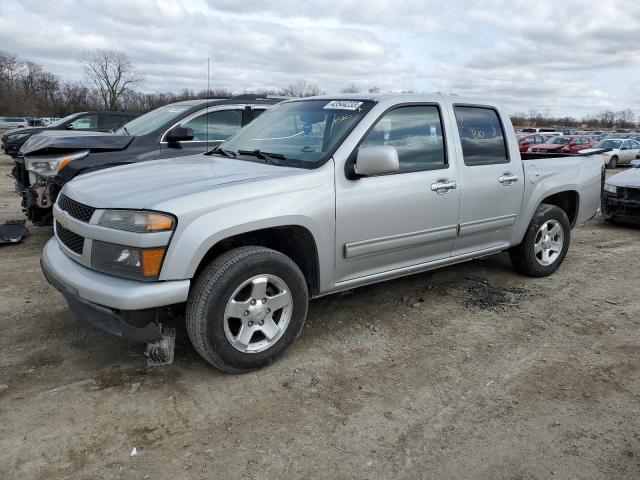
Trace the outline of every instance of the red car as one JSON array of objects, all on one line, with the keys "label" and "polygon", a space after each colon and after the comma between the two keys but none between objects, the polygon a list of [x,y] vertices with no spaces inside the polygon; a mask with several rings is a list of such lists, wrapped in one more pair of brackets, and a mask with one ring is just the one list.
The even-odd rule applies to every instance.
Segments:
[{"label": "red car", "polygon": [[581,150],[592,147],[596,142],[596,140],[588,136],[576,135],[567,135],[565,136],[557,136],[550,139],[544,143],[531,145],[527,150],[528,152],[551,153],[576,153]]},{"label": "red car", "polygon": [[518,138],[519,152],[527,152],[529,147],[535,144],[540,144],[544,143],[544,138],[540,133],[530,134],[520,135]]}]

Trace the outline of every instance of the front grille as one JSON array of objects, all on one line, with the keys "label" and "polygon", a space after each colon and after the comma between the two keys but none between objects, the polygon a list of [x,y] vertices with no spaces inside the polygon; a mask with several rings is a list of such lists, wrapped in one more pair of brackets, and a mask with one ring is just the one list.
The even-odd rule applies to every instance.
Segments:
[{"label": "front grille", "polygon": [[64,228],[60,223],[56,221],[56,234],[61,243],[75,253],[80,255],[83,253],[84,239],[83,237],[69,230]]},{"label": "front grille", "polygon": [[71,199],[65,195],[61,194],[58,200],[58,207],[62,210],[67,212],[71,216],[81,221],[88,223],[96,209],[96,208],[88,206]]},{"label": "front grille", "polygon": [[640,201],[640,189],[628,188],[618,188],[618,194],[620,198],[630,200],[636,201]]}]

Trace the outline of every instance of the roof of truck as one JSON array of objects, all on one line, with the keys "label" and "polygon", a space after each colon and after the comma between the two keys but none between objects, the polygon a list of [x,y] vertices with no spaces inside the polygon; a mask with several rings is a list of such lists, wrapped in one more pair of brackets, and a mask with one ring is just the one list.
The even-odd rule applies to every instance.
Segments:
[{"label": "roof of truck", "polygon": [[435,93],[420,94],[408,93],[360,93],[356,94],[345,94],[325,95],[294,99],[290,101],[311,100],[341,100],[368,101],[396,103],[421,101],[428,102],[440,101],[444,100],[460,104],[469,104],[489,106],[497,106],[499,105],[486,99],[477,99],[453,95],[446,95]]},{"label": "roof of truck", "polygon": [[170,105],[198,106],[207,103],[215,105],[236,104],[265,104],[270,105],[287,99],[287,97],[281,97],[247,94],[243,94],[228,98],[195,99],[171,103]]}]

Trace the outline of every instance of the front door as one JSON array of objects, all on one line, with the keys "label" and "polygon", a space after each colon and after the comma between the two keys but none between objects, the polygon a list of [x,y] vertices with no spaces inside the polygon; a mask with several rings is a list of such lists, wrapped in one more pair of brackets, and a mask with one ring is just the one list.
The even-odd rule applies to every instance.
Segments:
[{"label": "front door", "polygon": [[365,137],[358,148],[380,145],[394,146],[399,154],[400,168],[397,173],[350,180],[346,178],[344,171],[336,171],[336,283],[369,276],[376,273],[387,272],[448,257],[457,231],[458,209],[460,193],[454,148],[447,149],[447,129],[442,126],[441,105],[415,105],[395,107],[381,117]]},{"label": "front door", "polygon": [[524,187],[524,178],[521,161],[517,152],[509,154],[502,124],[497,111],[490,108],[454,105],[453,109],[461,142],[463,159],[460,163],[460,183],[462,184],[459,221],[460,225],[459,236],[454,245],[453,256],[503,246],[508,243],[522,206]]}]

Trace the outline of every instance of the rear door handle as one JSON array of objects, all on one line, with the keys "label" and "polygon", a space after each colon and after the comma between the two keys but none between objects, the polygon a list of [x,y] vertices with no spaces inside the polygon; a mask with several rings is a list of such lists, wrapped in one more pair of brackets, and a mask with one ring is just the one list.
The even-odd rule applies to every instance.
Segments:
[{"label": "rear door handle", "polygon": [[439,194],[444,194],[449,192],[447,191],[457,188],[457,183],[453,181],[449,181],[448,179],[438,179],[435,183],[431,184],[431,191],[435,192]]},{"label": "rear door handle", "polygon": [[508,186],[518,181],[518,176],[514,175],[509,172],[505,172],[503,175],[498,178],[498,181],[503,184],[503,185]]}]

